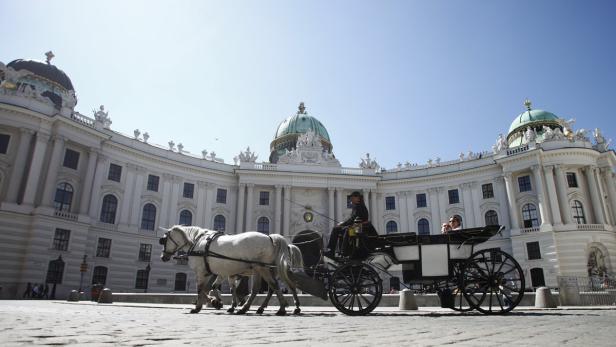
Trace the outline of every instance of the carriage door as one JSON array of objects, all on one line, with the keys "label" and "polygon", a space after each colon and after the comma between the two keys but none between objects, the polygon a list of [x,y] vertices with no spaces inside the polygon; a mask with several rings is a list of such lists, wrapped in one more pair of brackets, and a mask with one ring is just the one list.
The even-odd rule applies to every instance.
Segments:
[{"label": "carriage door", "polygon": [[320,258],[320,253],[323,248],[323,239],[320,233],[316,231],[309,230],[305,230],[300,232],[293,238],[293,242],[301,251],[304,264],[305,268],[308,268],[317,264]]}]

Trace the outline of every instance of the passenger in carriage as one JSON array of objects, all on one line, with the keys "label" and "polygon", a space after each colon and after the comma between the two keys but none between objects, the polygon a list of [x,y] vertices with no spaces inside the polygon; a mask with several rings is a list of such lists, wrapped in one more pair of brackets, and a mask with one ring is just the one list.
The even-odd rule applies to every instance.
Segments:
[{"label": "passenger in carriage", "polygon": [[442,234],[447,234],[453,231],[457,231],[462,229],[461,224],[460,217],[456,215],[452,215],[454,216],[451,216],[448,222],[442,224]]},{"label": "passenger in carriage", "polygon": [[334,259],[337,244],[339,239],[352,224],[361,224],[362,232],[366,235],[378,235],[374,227],[370,222],[369,217],[369,213],[364,201],[362,194],[355,190],[350,196],[352,207],[352,212],[350,217],[333,228],[329,239],[328,248],[325,252],[324,255]]}]

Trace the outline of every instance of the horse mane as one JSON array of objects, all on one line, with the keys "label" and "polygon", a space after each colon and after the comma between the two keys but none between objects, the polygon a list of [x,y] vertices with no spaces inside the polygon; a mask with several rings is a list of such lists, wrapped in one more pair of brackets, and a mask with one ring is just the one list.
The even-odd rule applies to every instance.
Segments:
[{"label": "horse mane", "polygon": [[171,228],[173,229],[177,229],[183,231],[187,239],[193,242],[200,234],[208,232],[210,230],[195,226],[189,226],[177,225]]}]

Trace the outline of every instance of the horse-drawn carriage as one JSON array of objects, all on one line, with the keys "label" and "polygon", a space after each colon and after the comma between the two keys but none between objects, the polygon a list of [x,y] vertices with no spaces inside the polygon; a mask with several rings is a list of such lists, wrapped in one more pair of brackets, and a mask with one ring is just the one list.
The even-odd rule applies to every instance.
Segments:
[{"label": "horse-drawn carriage", "polygon": [[[523,297],[525,285],[523,271],[513,257],[497,248],[474,250],[476,245],[489,239],[502,229],[497,226],[487,226],[483,228],[466,229],[442,235],[418,235],[414,233],[403,233],[388,235],[372,236],[364,235],[360,232],[350,238],[350,244],[335,252],[334,260],[323,256],[317,264],[307,264],[305,271],[308,276],[299,274],[292,277],[300,289],[324,299],[328,296],[334,306],[341,312],[348,315],[365,315],[377,308],[383,293],[382,280],[379,273],[386,273],[390,265],[401,264],[403,282],[431,286],[440,297],[441,305],[459,311],[477,310],[486,314],[500,314],[508,312],[517,306]],[[304,252],[309,252],[305,241],[296,245]]]}]

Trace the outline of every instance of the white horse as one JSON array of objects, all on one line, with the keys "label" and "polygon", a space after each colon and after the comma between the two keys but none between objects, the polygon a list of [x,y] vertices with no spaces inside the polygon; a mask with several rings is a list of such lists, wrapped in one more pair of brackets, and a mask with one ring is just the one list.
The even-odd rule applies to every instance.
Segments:
[{"label": "white horse", "polygon": [[286,302],[280,291],[271,270],[275,268],[279,276],[286,282],[291,282],[287,274],[290,264],[289,244],[283,236],[275,234],[267,235],[256,232],[249,232],[233,235],[221,235],[211,240],[207,256],[203,255],[207,241],[218,232],[193,226],[175,226],[167,230],[159,242],[164,247],[160,259],[165,262],[169,261],[176,252],[183,251],[188,253],[188,265],[196,273],[198,296],[196,306],[190,313],[197,313],[202,309],[203,305],[212,299],[207,295],[217,276],[226,277],[240,275],[249,275],[254,274],[253,286],[251,296],[237,313],[242,314],[247,312],[258,291],[262,278],[276,292],[280,305],[277,315],[286,315]]},{"label": "white horse", "polygon": [[[291,262],[290,267],[296,269],[301,269],[303,272],[304,266],[303,259],[301,251],[296,245],[290,244],[289,249],[291,258]],[[301,312],[299,299],[297,295],[297,287],[294,281],[290,280],[284,280],[285,283],[292,294],[294,299],[295,307],[294,314],[298,314]],[[264,300],[261,306],[257,309],[256,313],[261,314],[267,306],[271,297],[273,293],[272,288],[269,288],[267,297]]]}]

